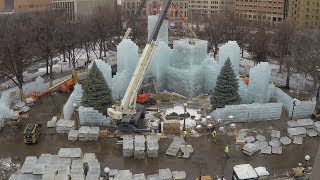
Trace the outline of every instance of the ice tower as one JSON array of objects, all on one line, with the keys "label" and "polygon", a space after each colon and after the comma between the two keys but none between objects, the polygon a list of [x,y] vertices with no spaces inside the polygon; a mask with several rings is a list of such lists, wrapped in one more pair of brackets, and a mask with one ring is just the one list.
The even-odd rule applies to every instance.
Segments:
[{"label": "ice tower", "polygon": [[250,103],[251,102],[264,103],[268,103],[270,95],[269,86],[271,78],[271,68],[268,62],[263,62],[250,69],[249,94]]},{"label": "ice tower", "polygon": [[207,56],[207,46],[208,42],[203,40],[196,39],[194,44],[189,44],[189,39],[182,39],[173,42],[173,52],[172,57],[170,61],[170,66],[168,67],[167,82],[167,90],[176,92],[190,98],[194,97],[202,93],[203,79],[203,69],[201,65],[203,61]]},{"label": "ice tower", "polygon": [[221,66],[220,68],[220,66],[213,58],[209,57],[207,57],[202,64],[203,68],[204,75],[204,79],[203,88],[204,92],[209,94],[212,93],[216,85],[217,78],[219,74]]},{"label": "ice tower", "polygon": [[219,49],[219,51],[217,59],[219,61],[219,65],[222,67],[227,59],[230,58],[231,62],[232,62],[233,68],[237,76],[239,73],[240,53],[240,48],[236,41],[228,41],[226,44],[222,45]]},{"label": "ice tower", "polygon": [[[161,41],[167,44],[168,44],[168,21],[166,20],[164,20],[160,29],[159,32],[157,40],[159,42]],[[148,39],[149,39],[151,34],[152,34],[154,28],[159,17],[159,15],[151,15],[153,16],[148,16]]]},{"label": "ice tower", "polygon": [[150,72],[153,77],[154,77],[156,85],[157,90],[159,91],[163,91],[166,87],[166,77],[168,66],[169,61],[172,54],[172,50],[170,49],[166,43],[161,41],[162,42],[158,42],[158,44],[152,57],[150,68]]}]

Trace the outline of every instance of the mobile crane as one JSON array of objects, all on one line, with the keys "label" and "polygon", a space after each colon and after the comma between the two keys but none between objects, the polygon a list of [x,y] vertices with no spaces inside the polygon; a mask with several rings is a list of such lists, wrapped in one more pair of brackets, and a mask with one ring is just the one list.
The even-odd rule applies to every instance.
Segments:
[{"label": "mobile crane", "polygon": [[172,0],[167,0],[164,4],[152,33],[145,47],[141,56],[140,57],[137,65],[131,80],[124,96],[120,104],[116,104],[111,107],[107,110],[108,114],[113,120],[117,121],[118,129],[124,131],[135,131],[137,130],[136,126],[140,124],[145,115],[145,109],[143,105],[137,107],[136,100],[138,91],[141,85],[151,61],[152,56],[156,47],[156,42],[159,31],[162,24],[167,15],[168,10],[172,4]]}]

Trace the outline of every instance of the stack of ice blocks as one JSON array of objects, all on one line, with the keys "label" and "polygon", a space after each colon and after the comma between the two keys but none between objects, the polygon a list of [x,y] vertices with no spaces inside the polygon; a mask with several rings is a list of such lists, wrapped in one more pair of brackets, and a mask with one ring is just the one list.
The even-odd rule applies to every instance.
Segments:
[{"label": "stack of ice blocks", "polygon": [[88,134],[87,140],[90,141],[98,141],[99,135],[100,130],[99,127],[90,127]]},{"label": "stack of ice blocks", "polygon": [[64,118],[69,121],[75,109],[74,104],[75,102],[78,105],[80,105],[82,96],[83,94],[82,86],[80,84],[76,84],[74,88],[74,90],[67,101],[63,108]]},{"label": "stack of ice blocks", "polygon": [[250,69],[250,75],[249,90],[249,94],[250,102],[265,103],[267,103],[269,101],[268,97],[269,87],[271,76],[271,68],[268,62],[261,62],[256,66]]},{"label": "stack of ice blocks", "polygon": [[132,157],[133,155],[133,151],[134,147],[133,142],[133,136],[131,135],[127,135],[123,136],[123,157]]},{"label": "stack of ice blocks", "polygon": [[85,178],[84,175],[83,163],[82,159],[73,159],[72,162],[71,167],[71,171],[70,173],[71,179],[79,179],[77,178],[81,179],[79,178],[83,179]]},{"label": "stack of ice blocks", "polygon": [[158,152],[159,148],[158,141],[157,137],[152,135],[148,135],[147,138],[147,153],[148,157],[153,158],[159,157],[158,156]]},{"label": "stack of ice blocks", "polygon": [[56,127],[56,131],[58,134],[69,133],[70,130],[75,129],[75,122],[71,120],[59,119],[61,120],[58,120]]},{"label": "stack of ice blocks", "polygon": [[224,121],[227,121],[231,119],[227,118],[231,115],[234,115],[233,122],[239,122],[256,121],[271,120],[275,120],[280,119],[281,114],[282,110],[282,103],[272,103],[264,104],[254,103],[252,104],[230,105],[225,106],[225,108],[218,108],[214,111],[212,112],[212,116],[216,119],[220,119]]},{"label": "stack of ice blocks", "polygon": [[79,109],[79,116],[80,124],[83,125],[108,125],[111,123],[110,120],[108,120],[106,116],[101,113],[97,110],[96,110],[92,107],[88,107],[80,106]]},{"label": "stack of ice blocks", "polygon": [[144,135],[135,135],[134,148],[134,158],[141,159],[145,158],[145,139]]},{"label": "stack of ice blocks", "polygon": [[79,129],[79,141],[87,141],[88,139],[88,134],[90,130],[90,127],[86,126],[81,126]]},{"label": "stack of ice blocks", "polygon": [[131,170],[119,170],[116,174],[114,178],[114,180],[131,180],[132,178],[132,172],[129,171]]},{"label": "stack of ice blocks", "polygon": [[101,169],[100,168],[100,164],[97,159],[94,153],[85,153],[83,158],[83,162],[86,163],[87,163],[88,167],[87,177],[86,177],[87,179],[98,180],[100,176]]},{"label": "stack of ice blocks", "polygon": [[24,173],[33,173],[33,168],[34,168],[37,161],[38,160],[36,156],[27,156],[21,168],[21,172]]},{"label": "stack of ice blocks", "polygon": [[[164,20],[160,28],[159,33],[157,39],[158,42],[165,42],[163,43],[168,44],[168,21],[166,20]],[[155,28],[156,22],[158,21],[159,17],[159,15],[151,15],[153,16],[148,16],[148,39],[149,39],[152,33]]]},{"label": "stack of ice blocks", "polygon": [[[295,105],[293,116],[294,117],[302,118],[309,117],[312,115],[316,106],[316,101],[302,101],[296,100]],[[287,94],[285,92],[278,88],[276,88],[275,93],[275,94],[277,101],[282,102],[290,115],[292,114],[293,106],[294,99]]]},{"label": "stack of ice blocks", "polygon": [[167,44],[161,41],[162,42],[158,42],[158,44],[152,57],[150,67],[150,72],[153,77],[154,77],[156,85],[157,90],[159,91],[163,91],[166,87],[166,78],[167,70],[170,58],[172,54],[172,50],[169,48]]},{"label": "stack of ice blocks", "polygon": [[173,52],[169,68],[168,66],[167,81],[167,90],[176,92],[180,94],[191,98],[196,96],[202,93],[203,79],[204,74],[203,73],[203,69],[201,64],[203,60],[207,57],[207,46],[208,42],[203,40],[196,39],[194,44],[189,44],[188,39],[180,39],[182,40],[177,40],[173,42]]},{"label": "stack of ice blocks", "polygon": [[177,136],[176,138],[175,136],[173,141],[168,148],[166,152],[166,154],[172,156],[176,156],[181,146],[183,145],[184,141],[182,138]]},{"label": "stack of ice blocks", "polygon": [[9,92],[8,91],[4,91],[1,96],[0,101],[0,115],[5,118],[11,118],[11,117],[14,113],[15,112],[11,109],[10,108],[11,100],[9,94]]},{"label": "stack of ice blocks", "polygon": [[65,177],[70,175],[70,173],[71,169],[70,171],[71,159],[69,158],[60,158],[59,160],[57,172],[57,175],[61,177]]},{"label": "stack of ice blocks", "polygon": [[68,134],[68,140],[71,141],[77,141],[78,139],[79,134],[79,130],[70,130]]},{"label": "stack of ice blocks", "polygon": [[161,180],[174,180],[172,178],[172,174],[170,169],[168,168],[164,169],[159,169],[159,176]]},{"label": "stack of ice blocks", "polygon": [[223,66],[228,58],[230,58],[234,70],[236,75],[240,74],[239,73],[240,55],[240,48],[236,41],[228,41],[226,44],[222,45],[219,49],[219,51],[217,59],[219,62],[220,67],[224,67]]},{"label": "stack of ice blocks", "polygon": [[41,155],[35,164],[33,168],[33,174],[38,175],[42,175],[44,173],[45,169],[45,167],[47,167],[51,159],[51,154],[41,154]]},{"label": "stack of ice blocks", "polygon": [[216,85],[217,78],[220,72],[220,66],[213,58],[207,57],[202,64],[203,68],[204,76],[204,83],[203,88],[204,92],[209,94],[212,93]]}]

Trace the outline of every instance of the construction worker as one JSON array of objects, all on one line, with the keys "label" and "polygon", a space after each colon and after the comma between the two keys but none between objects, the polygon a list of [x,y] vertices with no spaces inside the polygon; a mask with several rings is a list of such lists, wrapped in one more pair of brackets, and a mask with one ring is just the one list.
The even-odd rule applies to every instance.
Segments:
[{"label": "construction worker", "polygon": [[230,155],[229,157],[229,147],[228,143],[225,147],[225,158],[228,159],[229,159]]},{"label": "construction worker", "polygon": [[183,130],[182,133],[182,135],[185,141],[186,141],[186,137],[188,133],[186,130]]},{"label": "construction worker", "polygon": [[211,134],[212,138],[212,142],[215,143],[216,143],[216,138],[217,134],[215,130],[213,130]]}]

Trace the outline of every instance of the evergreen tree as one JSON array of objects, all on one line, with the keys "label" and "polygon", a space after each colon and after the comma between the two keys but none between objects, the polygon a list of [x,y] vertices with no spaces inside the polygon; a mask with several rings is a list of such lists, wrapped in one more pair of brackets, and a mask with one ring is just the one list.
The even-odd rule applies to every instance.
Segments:
[{"label": "evergreen tree", "polygon": [[228,58],[225,63],[221,70],[219,75],[217,78],[217,83],[213,93],[212,94],[211,99],[212,109],[214,110],[217,108],[222,108],[226,105],[240,104],[240,97],[238,93],[238,87],[239,89],[238,80],[232,66],[230,59]]},{"label": "evergreen tree", "polygon": [[111,91],[102,74],[95,63],[94,63],[89,73],[88,72],[88,76],[84,81],[83,86],[83,90],[82,105],[86,107],[93,107],[93,108],[98,110],[104,114],[108,113],[107,112],[107,108],[112,107],[110,106],[114,103],[113,102]]}]

